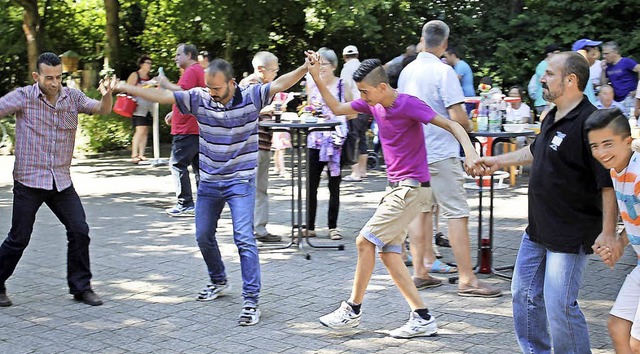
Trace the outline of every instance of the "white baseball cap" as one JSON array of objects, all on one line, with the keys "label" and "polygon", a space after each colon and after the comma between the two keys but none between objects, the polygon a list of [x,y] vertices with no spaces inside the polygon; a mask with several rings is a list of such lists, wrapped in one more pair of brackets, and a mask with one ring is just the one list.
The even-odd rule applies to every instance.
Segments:
[{"label": "white baseball cap", "polygon": [[358,54],[358,50],[356,46],[352,45],[347,45],[343,50],[343,55],[347,55]]}]

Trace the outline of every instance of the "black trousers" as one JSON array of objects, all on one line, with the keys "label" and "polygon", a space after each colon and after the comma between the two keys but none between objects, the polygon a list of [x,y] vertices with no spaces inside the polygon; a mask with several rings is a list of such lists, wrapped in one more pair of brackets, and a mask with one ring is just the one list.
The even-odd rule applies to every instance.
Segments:
[{"label": "black trousers", "polygon": [[[309,159],[309,169],[308,173],[309,185],[309,195],[307,203],[308,219],[307,226],[309,230],[315,230],[315,224],[317,208],[317,193],[323,169],[327,162],[320,161],[320,150],[316,149],[308,149]],[[328,184],[330,195],[328,213],[328,228],[332,229],[337,227],[340,199],[340,190],[341,176],[337,176],[333,177],[329,175]]]},{"label": "black trousers", "polygon": [[73,186],[67,188],[59,192],[55,189],[47,190],[28,187],[14,180],[12,220],[11,228],[6,238],[0,247],[0,291],[6,291],[5,284],[6,280],[12,275],[30,240],[37,212],[42,204],[46,204],[66,228],[67,240],[67,279],[71,294],[78,294],[91,289],[90,281],[92,276],[90,271],[89,250],[89,227],[86,222],[86,215],[80,200]]}]

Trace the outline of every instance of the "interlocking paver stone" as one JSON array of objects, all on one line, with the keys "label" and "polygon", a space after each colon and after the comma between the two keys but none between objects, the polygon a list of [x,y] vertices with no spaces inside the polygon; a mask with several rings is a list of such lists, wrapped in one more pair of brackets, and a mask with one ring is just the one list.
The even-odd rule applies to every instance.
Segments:
[{"label": "interlocking paver stone", "polygon": [[[509,281],[492,275],[478,275],[486,282],[504,289],[504,297],[489,299],[465,298],[456,295],[457,285],[447,283],[447,275],[436,275],[445,281],[444,286],[419,292],[438,321],[440,329],[438,337],[407,340],[389,338],[389,331],[402,325],[408,317],[408,306],[393,283],[379,260],[364,300],[362,325],[356,330],[336,331],[323,327],[316,318],[334,309],[349,295],[357,256],[354,241],[358,231],[374,211],[385,187],[384,171],[372,170],[367,181],[359,183],[342,182],[339,226],[344,237],[342,241],[327,240],[326,216],[328,193],[325,180],[321,182],[315,244],[345,244],[345,251],[312,249],[260,250],[263,284],[260,306],[264,316],[257,326],[245,328],[236,325],[241,303],[241,280],[238,254],[232,241],[230,215],[226,207],[219,225],[218,235],[230,282],[234,287],[230,295],[205,303],[195,301],[195,296],[207,282],[206,269],[194,239],[195,228],[193,218],[170,218],[162,210],[173,203],[173,184],[167,167],[133,166],[122,158],[75,159],[72,169],[74,184],[84,203],[92,236],[91,251],[94,290],[106,301],[102,307],[92,307],[73,301],[66,287],[66,242],[64,229],[46,206],[40,209],[31,242],[13,276],[6,284],[14,306],[0,309],[0,353],[70,353],[85,352],[108,353],[234,353],[251,351],[257,353],[480,353],[505,354],[519,351],[513,332]],[[634,253],[629,248],[615,269],[608,269],[593,255],[589,262],[579,302],[588,320],[593,353],[611,353],[612,347],[606,328],[606,318],[625,276],[636,264]],[[527,216],[526,176],[519,176],[517,186],[495,191],[494,265],[513,264]],[[270,232],[290,236],[290,181],[271,175]],[[12,157],[0,156],[0,235],[8,232],[11,217]],[[469,223],[472,248],[477,247],[478,213],[478,191],[468,190],[468,198],[472,213]],[[488,226],[488,193],[484,193],[482,229],[485,233]],[[440,248],[446,261],[453,261],[450,249]],[[440,229],[447,233],[442,219]]]}]

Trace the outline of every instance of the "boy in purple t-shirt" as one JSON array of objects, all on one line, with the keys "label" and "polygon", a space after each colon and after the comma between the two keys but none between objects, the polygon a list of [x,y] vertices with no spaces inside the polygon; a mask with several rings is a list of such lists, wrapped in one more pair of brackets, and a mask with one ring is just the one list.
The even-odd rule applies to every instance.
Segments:
[{"label": "boy in purple t-shirt", "polygon": [[363,98],[347,103],[338,102],[330,93],[319,78],[319,64],[312,54],[309,59],[309,70],[321,93],[323,98],[334,114],[354,115],[360,113],[373,115],[379,128],[379,135],[385,157],[390,190],[384,197],[373,215],[360,232],[356,240],[358,258],[351,295],[348,301],[343,301],[339,309],[320,318],[321,324],[333,328],[345,328],[358,326],[360,322],[362,300],[374,268],[376,248],[395,283],[411,308],[409,320],[404,326],[390,332],[391,337],[406,338],[435,335],[437,331],[436,321],[424,304],[401,257],[401,250],[407,231],[407,226],[421,210],[422,205],[431,199],[430,180],[422,124],[432,123],[451,132],[462,144],[467,157],[465,164],[470,171],[479,157],[474,149],[466,132],[460,125],[437,114],[421,100],[413,96],[398,93],[389,86],[388,77],[379,60],[371,59],[363,61],[353,77]]}]

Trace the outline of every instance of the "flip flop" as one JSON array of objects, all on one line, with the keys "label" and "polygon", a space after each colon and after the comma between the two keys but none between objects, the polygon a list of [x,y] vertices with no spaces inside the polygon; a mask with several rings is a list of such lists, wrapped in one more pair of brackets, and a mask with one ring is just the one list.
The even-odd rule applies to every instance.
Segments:
[{"label": "flip flop", "polygon": [[436,273],[445,274],[456,273],[458,268],[450,266],[447,264],[443,262],[438,259],[436,259],[433,264],[430,265],[426,264],[425,267],[428,268],[430,273]]}]

